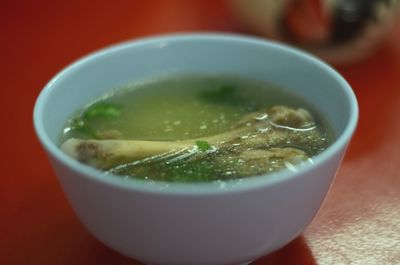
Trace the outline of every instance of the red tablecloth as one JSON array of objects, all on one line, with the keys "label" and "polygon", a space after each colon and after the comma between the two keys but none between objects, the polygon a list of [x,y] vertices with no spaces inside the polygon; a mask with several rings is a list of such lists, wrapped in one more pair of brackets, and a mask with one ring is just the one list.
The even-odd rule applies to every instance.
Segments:
[{"label": "red tablecloth", "polygon": [[[240,29],[223,1],[178,1],[78,1],[15,1],[7,0],[2,2],[0,10],[0,40],[1,128],[2,142],[0,184],[0,264],[8,265],[15,264],[65,264],[84,265],[97,264],[140,264],[109,249],[92,237],[79,222],[65,199],[48,161],[34,134],[32,123],[32,112],[35,99],[46,82],[65,65],[93,50],[120,41],[158,33],[199,30],[236,32]],[[400,151],[400,33],[400,27],[394,29],[391,36],[368,58],[351,66],[339,67],[339,71],[346,77],[356,92],[360,106],[360,118],[359,125],[351,146],[324,205],[312,223],[302,235],[284,248],[253,263],[261,265],[292,264],[400,264]]]}]

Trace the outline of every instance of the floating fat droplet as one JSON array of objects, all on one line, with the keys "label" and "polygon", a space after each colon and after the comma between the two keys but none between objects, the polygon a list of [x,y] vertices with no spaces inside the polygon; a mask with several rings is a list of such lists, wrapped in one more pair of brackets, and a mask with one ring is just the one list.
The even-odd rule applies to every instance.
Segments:
[{"label": "floating fat droplet", "polygon": [[269,127],[265,127],[267,128],[258,128],[257,130],[262,133],[264,133],[268,131],[269,131]]},{"label": "floating fat droplet", "polygon": [[254,117],[254,119],[259,120],[264,120],[268,118],[268,114],[264,113],[262,114],[261,114],[258,116]]}]

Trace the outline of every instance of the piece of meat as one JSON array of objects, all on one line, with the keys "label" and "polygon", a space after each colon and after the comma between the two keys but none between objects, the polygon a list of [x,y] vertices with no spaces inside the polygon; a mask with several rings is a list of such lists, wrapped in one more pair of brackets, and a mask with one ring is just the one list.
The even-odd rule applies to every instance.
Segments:
[{"label": "piece of meat", "polygon": [[294,169],[296,165],[310,160],[309,156],[304,151],[294,148],[287,147],[289,148],[277,148],[249,150],[244,150],[244,151],[223,156],[216,156],[215,160],[218,166],[227,169],[222,173],[228,176],[253,176],[263,174],[280,170],[285,168]]},{"label": "piece of meat", "polygon": [[260,161],[273,152],[277,155],[278,149],[272,148],[281,148],[285,149],[279,157],[284,157],[297,152],[287,148],[296,148],[308,156],[318,153],[326,147],[327,141],[323,131],[316,127],[312,116],[308,111],[301,109],[294,109],[283,106],[276,106],[269,109],[249,114],[242,119],[228,132],[204,138],[180,141],[147,141],[125,140],[90,140],[70,139],[61,145],[61,149],[70,156],[84,163],[100,169],[107,169],[122,164],[143,159],[150,160],[154,157],[158,159],[167,153],[177,154],[185,158],[203,156],[204,152],[195,147],[197,141],[206,141],[212,148],[220,153],[229,153],[241,155],[255,159],[255,155],[260,155]]}]

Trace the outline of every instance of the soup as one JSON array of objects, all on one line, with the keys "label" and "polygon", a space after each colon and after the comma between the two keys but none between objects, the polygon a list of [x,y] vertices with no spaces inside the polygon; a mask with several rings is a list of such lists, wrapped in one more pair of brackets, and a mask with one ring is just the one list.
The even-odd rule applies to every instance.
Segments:
[{"label": "soup", "polygon": [[134,83],[115,89],[79,110],[67,122],[61,136],[61,147],[63,151],[81,162],[113,174],[128,178],[135,178],[156,181],[189,182],[198,182],[235,179],[264,174],[284,169],[296,170],[296,165],[303,163],[312,163],[312,157],[320,153],[332,142],[333,136],[329,127],[313,108],[305,102],[281,88],[264,82],[231,75],[181,75],[160,77]]}]

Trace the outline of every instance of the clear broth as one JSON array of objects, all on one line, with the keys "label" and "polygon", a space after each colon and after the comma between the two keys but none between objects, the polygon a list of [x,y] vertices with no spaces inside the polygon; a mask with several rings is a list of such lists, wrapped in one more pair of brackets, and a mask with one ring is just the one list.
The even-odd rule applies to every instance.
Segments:
[{"label": "clear broth", "polygon": [[[293,108],[301,108],[309,110],[313,115],[316,122],[318,137],[307,142],[301,147],[297,142],[294,147],[299,148],[312,157],[324,150],[333,140],[332,130],[313,108],[303,100],[287,92],[282,88],[261,81],[230,75],[182,75],[161,77],[134,83],[117,89],[95,101],[76,113],[66,124],[61,137],[61,142],[74,138],[84,139],[103,138],[127,139],[157,141],[182,141],[190,139],[200,139],[230,131],[233,125],[242,119],[246,114],[277,105],[284,105]],[[246,160],[243,166],[249,170],[245,171],[238,169],[243,159],[236,157],[234,148],[227,148],[204,152],[200,155],[200,159],[194,159],[190,156],[177,156],[153,159],[145,159],[111,167],[108,172],[126,177],[161,181],[190,182],[209,181],[239,178],[263,174],[282,169],[281,167],[272,167],[264,168],[264,164],[258,162],[253,164]],[[96,111],[90,115],[86,115],[95,106],[112,106],[107,115],[97,115]],[[225,161],[221,164],[215,166],[215,161]],[[291,147],[289,142],[283,146],[272,147]],[[292,164],[286,167],[293,170]],[[77,124],[84,119],[84,124]],[[301,138],[301,132],[293,132],[299,134]]]}]

